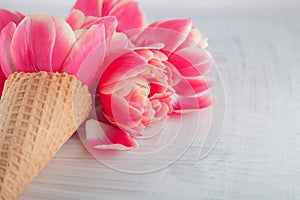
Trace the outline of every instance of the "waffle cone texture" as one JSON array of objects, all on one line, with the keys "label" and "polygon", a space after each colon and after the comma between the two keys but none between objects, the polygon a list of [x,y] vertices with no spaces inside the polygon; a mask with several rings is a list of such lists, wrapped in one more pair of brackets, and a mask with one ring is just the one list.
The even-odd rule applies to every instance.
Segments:
[{"label": "waffle cone texture", "polygon": [[92,103],[91,96],[87,87],[74,77],[65,73],[39,72],[37,73],[15,73],[10,76],[6,82],[0,102],[0,200],[7,200],[16,199],[19,195],[26,187],[40,172],[54,156],[63,145],[72,135],[86,118],[90,112]]}]

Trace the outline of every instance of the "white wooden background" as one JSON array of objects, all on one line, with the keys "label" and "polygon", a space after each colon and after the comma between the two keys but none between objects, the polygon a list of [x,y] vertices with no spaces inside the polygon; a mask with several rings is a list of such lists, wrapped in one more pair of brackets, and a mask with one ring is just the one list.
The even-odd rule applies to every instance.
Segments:
[{"label": "white wooden background", "polygon": [[[48,200],[63,199],[170,199],[202,199],[221,200],[262,199],[295,200],[300,199],[300,63],[300,11],[299,6],[292,9],[279,9],[275,11],[255,9],[250,9],[246,12],[220,12],[213,9],[208,12],[166,12],[159,15],[153,15],[148,12],[151,20],[181,16],[193,16],[195,24],[210,38],[210,49],[223,76],[228,99],[227,112],[224,129],[218,144],[206,159],[200,161],[196,157],[197,149],[190,148],[183,157],[170,167],[154,173],[136,175],[118,172],[106,167],[94,159],[85,149],[76,134],[72,137],[51,162],[20,197],[19,200],[44,199]],[[18,8],[19,1],[15,0],[11,1],[1,0],[0,6],[4,5],[11,9]],[[35,6],[29,3],[24,9],[33,10],[45,10],[48,8],[40,3]],[[57,3],[57,9],[52,11],[62,15],[67,11],[69,6],[61,6]]]}]

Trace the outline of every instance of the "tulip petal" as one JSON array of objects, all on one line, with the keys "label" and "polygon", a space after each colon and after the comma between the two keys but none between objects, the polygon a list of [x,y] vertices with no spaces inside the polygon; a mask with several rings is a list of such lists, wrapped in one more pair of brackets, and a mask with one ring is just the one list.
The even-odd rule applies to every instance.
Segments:
[{"label": "tulip petal", "polygon": [[111,38],[114,34],[116,30],[116,28],[118,24],[118,22],[116,18],[112,16],[102,17],[101,18],[89,16],[85,18],[84,26],[81,28],[85,29],[89,29],[92,25],[97,25],[103,23],[105,28],[105,33],[106,39],[107,39]]},{"label": "tulip petal", "polygon": [[101,79],[99,83],[99,87],[101,88],[101,84],[106,85],[114,83],[119,81],[122,80],[131,79],[129,78],[135,77],[147,68],[147,64],[145,60],[135,52],[134,51],[130,51],[125,54],[120,56],[120,57],[115,59],[107,68],[106,70],[101,77]]},{"label": "tulip petal", "polygon": [[12,41],[12,56],[14,61],[17,67],[22,71],[26,72],[47,71],[52,71],[52,55],[55,38],[55,27],[53,22],[50,16],[46,15],[33,15],[25,19],[20,24],[17,28]]},{"label": "tulip petal", "polygon": [[99,121],[91,119],[86,122],[86,131],[87,143],[92,147],[98,149],[106,149],[125,150],[129,150],[134,148],[138,145],[135,140],[126,133],[109,125]]},{"label": "tulip petal", "polygon": [[140,127],[141,116],[142,115],[137,113],[139,112],[133,112],[135,111],[123,97],[121,97],[117,94],[108,95],[104,95],[100,94],[100,100],[103,107],[103,113],[108,120],[112,123],[119,127],[123,131],[128,133],[132,136],[142,135],[140,134],[142,133],[138,131],[145,127]]},{"label": "tulip petal", "polygon": [[107,43],[107,57],[113,56],[115,54],[120,54],[118,53],[122,52],[124,53],[124,49],[126,51],[131,45],[129,40],[125,34],[121,33],[115,33],[112,38],[108,39],[106,43]]},{"label": "tulip petal", "polygon": [[17,11],[13,13],[15,14],[15,15],[19,17],[20,21],[19,22],[24,18],[25,18],[25,15],[22,13],[18,11]]},{"label": "tulip petal", "polygon": [[135,49],[135,52],[138,54],[147,62],[154,57],[154,54],[151,50],[147,49]]},{"label": "tulip petal", "polygon": [[29,47],[29,31],[28,27],[30,27],[30,19],[31,18],[27,17],[19,24],[15,31],[11,44],[11,52],[12,58],[19,71],[28,72],[34,72],[36,71],[31,61]]},{"label": "tulip petal", "polygon": [[28,40],[29,38],[29,43],[30,57],[34,68],[38,71],[48,71],[46,72],[52,71],[52,56],[55,43],[56,34],[55,25],[55,24],[51,17],[47,15],[32,15],[30,22]]},{"label": "tulip petal", "polygon": [[115,16],[118,20],[119,23],[117,29],[118,32],[123,32],[127,30],[139,28],[143,28],[144,27],[146,23],[146,19],[144,14],[140,9],[137,2],[125,0],[123,0],[116,4],[109,13],[108,15]]},{"label": "tulip petal", "polygon": [[[55,19],[55,22],[49,15],[32,15],[31,17],[27,17],[20,23],[15,32],[14,36],[12,40],[12,48],[11,46],[12,57],[16,65],[20,71],[28,72],[45,71],[53,71],[52,67],[53,65],[52,60],[54,58],[56,70],[62,61],[69,51],[71,30],[68,30],[68,25],[61,20]],[[55,42],[56,38],[59,44],[55,47]],[[53,52],[54,46],[56,52],[53,58]],[[59,27],[64,23],[64,27]],[[60,44],[62,42],[66,43],[63,45]],[[66,35],[64,34],[69,33]]]},{"label": "tulip petal", "polygon": [[172,87],[176,90],[176,94],[186,96],[192,96],[197,95],[202,92],[203,92],[209,88],[215,82],[214,79],[208,77],[201,76],[197,77],[183,77],[182,80],[176,85]]},{"label": "tulip petal", "polygon": [[[131,91],[130,90],[134,88],[134,86],[137,87],[138,85],[139,89],[141,87],[147,87],[149,83],[148,82],[146,79],[137,76],[131,79],[123,80],[118,81],[111,84],[104,83],[100,85],[98,89],[101,94],[108,94],[106,95],[112,94],[117,92],[120,94],[121,91],[119,90],[122,90],[123,94],[120,95],[125,96]],[[127,91],[127,94],[125,94],[123,93]],[[123,89],[125,88],[126,90]]]},{"label": "tulip petal", "polygon": [[198,29],[194,26],[193,26],[188,36],[188,37],[185,42],[180,45],[177,50],[179,50],[185,48],[194,46],[194,47],[198,46],[199,48],[206,49],[208,47],[208,43],[207,38],[202,35]]},{"label": "tulip petal", "polygon": [[103,0],[102,7],[102,16],[106,16],[110,14],[109,13],[116,4],[117,3],[121,0]]},{"label": "tulip petal", "polygon": [[101,75],[106,69],[106,67],[107,67],[113,62],[125,53],[129,51],[129,47],[132,45],[125,34],[121,33],[115,33],[112,38],[108,39],[106,42],[106,54],[102,69],[102,71]]},{"label": "tulip petal", "polygon": [[103,0],[77,0],[74,5],[73,8],[73,9],[77,9],[82,11],[83,12],[85,16],[102,16],[102,4]]},{"label": "tulip petal", "polygon": [[75,36],[76,40],[77,41],[78,41],[80,37],[84,35],[87,31],[88,30],[82,29],[78,29],[74,31]]},{"label": "tulip petal", "polygon": [[[88,56],[92,53],[92,51],[101,45],[105,40],[104,26],[105,25],[101,24],[99,25],[95,25],[91,27],[91,28],[78,38],[78,40],[74,43],[70,53],[63,64],[61,71],[66,72],[73,75],[78,75],[79,70],[83,71],[87,71],[87,69],[81,69],[82,67],[87,68],[92,72],[94,72],[98,70],[94,68],[99,66],[100,63],[95,63],[93,64],[90,61]],[[96,55],[92,54],[92,58]],[[88,64],[92,64],[92,65],[88,67]],[[85,63],[84,61],[87,59],[88,59]],[[101,57],[101,55],[98,56]]]},{"label": "tulip petal", "polygon": [[16,12],[17,13],[13,13],[9,11],[4,9],[0,9],[0,32],[8,23],[12,22],[16,24],[17,24],[22,20],[24,16],[20,13]]},{"label": "tulip petal", "polygon": [[92,88],[96,82],[100,79],[101,63],[103,63],[104,58],[105,54],[105,43],[103,43],[99,45],[93,50],[91,52],[85,59],[81,65],[76,75],[76,76],[83,84],[89,86],[87,87]]},{"label": "tulip petal", "polygon": [[169,56],[169,62],[173,64],[182,75],[187,77],[194,76],[198,76],[206,74],[212,65],[212,60],[209,54],[204,50],[198,47],[189,47],[178,51],[173,54]]},{"label": "tulip petal", "polygon": [[18,70],[17,69],[12,58],[11,51],[11,44],[13,35],[16,29],[16,25],[12,22],[11,22],[4,28],[2,30],[0,37],[0,56],[1,54],[0,61],[0,70],[2,74],[3,72],[6,76],[7,77],[14,72]]},{"label": "tulip petal", "polygon": [[189,18],[185,19],[181,19],[165,20],[158,21],[153,23],[149,25],[149,27],[153,27],[169,29],[186,36],[189,34],[192,28],[192,20]]},{"label": "tulip petal", "polygon": [[176,96],[175,100],[172,105],[173,105],[173,112],[178,112],[178,113],[182,112],[195,110],[205,108],[211,105],[212,103],[212,98],[210,94],[203,94],[205,95],[195,97],[177,96]]},{"label": "tulip petal", "polygon": [[63,19],[56,17],[52,17],[53,22],[54,22],[56,34],[54,48],[53,46],[52,65],[52,71],[57,72],[60,68],[63,62],[69,53],[71,49],[73,44],[76,40],[75,34],[74,33],[72,29]]},{"label": "tulip petal", "polygon": [[154,53],[154,57],[159,60],[162,61],[167,61],[168,59],[168,58],[165,54],[160,51],[154,50],[151,51]]},{"label": "tulip petal", "polygon": [[66,19],[67,23],[71,26],[73,30],[76,30],[82,27],[84,23],[85,19],[85,17],[83,13],[79,10],[75,9],[73,9],[67,17]]},{"label": "tulip petal", "polygon": [[150,25],[141,33],[140,34],[134,42],[135,46],[147,46],[153,44],[162,43],[165,45],[164,50],[168,52],[172,52],[180,46],[186,39],[192,26],[192,22],[191,19],[178,19],[176,20],[159,21]]}]

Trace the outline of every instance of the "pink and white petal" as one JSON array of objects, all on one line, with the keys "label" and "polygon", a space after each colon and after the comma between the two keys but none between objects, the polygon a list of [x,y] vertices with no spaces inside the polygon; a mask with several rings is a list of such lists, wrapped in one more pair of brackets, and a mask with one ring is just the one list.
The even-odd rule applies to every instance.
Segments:
[{"label": "pink and white petal", "polygon": [[106,54],[102,69],[102,74],[106,69],[107,67],[117,59],[124,54],[129,51],[129,47],[132,45],[125,34],[116,32],[113,36],[113,37],[107,40],[106,43]]},{"label": "pink and white petal", "polygon": [[200,93],[205,91],[210,87],[212,86],[215,81],[213,78],[206,77],[202,76],[197,76],[199,77],[182,77],[182,79],[179,83],[172,87],[176,90],[176,94],[184,96],[192,96],[200,94]]},{"label": "pink and white petal", "polygon": [[182,75],[185,76],[189,77],[198,76],[206,74],[211,67],[213,62],[211,56],[204,50],[200,48],[196,47],[188,47],[175,52],[169,57],[169,62],[173,64]]},{"label": "pink and white petal", "polygon": [[170,108],[169,110],[169,105],[165,103],[158,103],[157,105],[153,105],[153,106],[155,110],[155,115],[154,117],[157,122],[160,121],[162,121],[168,119],[168,115]]},{"label": "pink and white petal", "polygon": [[109,13],[113,8],[120,0],[103,0],[102,7],[102,16],[106,16],[110,14]]},{"label": "pink and white petal", "polygon": [[190,18],[184,18],[186,19],[182,19],[164,20],[158,21],[151,24],[147,27],[153,27],[169,29],[181,34],[187,37],[189,34],[192,28],[192,19]]},{"label": "pink and white petal", "polygon": [[[109,69],[110,67],[109,65],[108,69],[110,71],[106,71],[101,78],[100,82],[99,83],[99,88],[100,88],[107,85],[118,83],[121,81],[125,80],[125,81],[135,77],[144,72],[147,66],[146,64],[144,65],[140,65],[133,68],[130,65],[131,69],[127,69],[123,66],[120,66],[120,68],[118,72],[114,72],[114,74],[110,73],[114,71],[115,70]],[[113,69],[117,70],[119,69],[115,68]]]},{"label": "pink and white petal", "polygon": [[0,32],[8,23],[12,22],[16,24],[18,24],[23,18],[21,13],[17,14],[19,13],[14,13],[9,11],[5,9],[0,9]]},{"label": "pink and white petal", "polygon": [[88,67],[86,64],[82,65],[87,57],[89,55],[90,55],[93,50],[100,45],[105,41],[105,33],[104,26],[105,25],[101,24],[99,25],[95,25],[93,26],[80,37],[78,39],[73,45],[73,46],[60,71],[62,72],[66,72],[70,74],[75,75],[77,74],[80,68],[84,67]]},{"label": "pink and white petal", "polygon": [[135,49],[135,52],[138,54],[147,62],[153,58],[154,56],[154,54],[151,50],[147,49]]},{"label": "pink and white petal", "polygon": [[132,50],[159,50],[164,48],[166,46],[162,43],[158,43],[156,44],[152,44],[147,46],[143,46],[131,47]]},{"label": "pink and white petal", "polygon": [[122,32],[127,35],[128,39],[129,38],[131,42],[134,42],[142,31],[145,29],[143,28],[138,28],[134,29],[129,29]]},{"label": "pink and white petal", "polygon": [[16,25],[12,22],[10,23],[2,29],[2,31],[0,35],[0,69],[1,73],[4,73],[7,78],[10,74],[11,74],[17,71],[17,69],[13,61],[11,53],[11,44],[13,35],[16,29]]},{"label": "pink and white petal", "polygon": [[30,17],[26,17],[18,26],[16,29],[12,39],[11,46],[11,55],[16,67],[17,67],[18,71],[29,72],[36,72],[36,70],[33,65],[31,61],[30,53],[29,48],[29,31],[28,27],[30,26]]},{"label": "pink and white petal", "polygon": [[115,94],[111,95],[100,95],[100,100],[103,107],[103,111],[106,118],[111,119],[114,121],[109,121],[113,123],[126,132],[127,132],[131,135],[136,135],[136,134],[133,130],[134,128],[139,126],[141,118],[141,113],[137,112],[133,112],[132,108],[130,106],[128,101],[126,101],[122,96],[121,98],[118,94]]},{"label": "pink and white petal", "polygon": [[66,21],[72,28],[74,30],[80,29],[84,24],[85,18],[84,14],[79,10],[77,9],[73,9],[69,14],[66,19]]},{"label": "pink and white petal", "polygon": [[126,51],[131,45],[130,41],[125,34],[121,33],[115,33],[111,38],[107,40],[107,57],[110,57],[115,55],[116,54],[120,54],[120,52],[123,52],[124,54],[124,50]]},{"label": "pink and white petal", "polygon": [[87,143],[92,147],[98,149],[104,149],[125,150],[130,150],[138,146],[137,142],[128,134],[122,131],[102,122],[96,121],[98,120],[91,119],[86,122],[86,135]]},{"label": "pink and white petal", "polygon": [[159,27],[160,24],[166,21],[167,20],[160,20],[156,21],[152,23],[149,25],[147,26],[150,27]]},{"label": "pink and white petal", "polygon": [[135,52],[144,58],[147,62],[154,58],[157,60],[164,61],[168,60],[168,58],[163,52],[156,50],[164,47],[165,46],[161,43],[162,44],[157,44],[152,46],[144,47],[139,47],[133,48]]},{"label": "pink and white petal", "polygon": [[[156,23],[149,25],[145,30],[144,29],[134,42],[135,46],[146,46],[159,43],[163,43],[165,45],[163,49],[167,52],[172,52],[180,46],[186,39],[192,26],[192,22],[191,19],[178,19],[176,20],[171,20],[155,22]],[[171,40],[169,39],[172,38]]]},{"label": "pink and white petal", "polygon": [[191,40],[197,41],[199,47],[204,48],[202,49],[206,49],[209,45],[208,40],[208,38],[201,34],[198,29],[192,29],[193,31],[192,30],[189,37],[193,39]]},{"label": "pink and white petal", "polygon": [[88,30],[82,29],[78,29],[74,31],[75,37],[77,42],[79,40],[80,38],[80,37],[84,35],[87,31]]},{"label": "pink and white petal", "polygon": [[129,79],[135,77],[142,72],[147,68],[147,62],[139,55],[135,52],[134,51],[130,51],[117,58],[107,67],[105,72],[100,73],[101,77],[101,79],[99,83],[99,87],[103,84],[105,85],[110,84],[123,80]]},{"label": "pink and white petal", "polygon": [[153,54],[154,52],[154,57],[157,59],[161,61],[167,61],[168,59],[168,58],[163,52],[155,50],[152,50]]},{"label": "pink and white petal", "polygon": [[36,71],[45,71],[47,72],[52,71],[52,60],[53,50],[55,42],[56,36],[55,24],[51,17],[52,16],[39,14],[40,15],[33,15],[28,19],[30,19],[28,28],[28,35],[29,55],[33,66]]},{"label": "pink and white petal", "polygon": [[118,25],[118,22],[116,18],[112,16],[108,16],[110,17],[103,17],[101,21],[101,23],[103,23],[105,27],[105,33],[106,39],[108,39],[112,38],[115,33],[116,33],[116,29]]},{"label": "pink and white petal", "polygon": [[151,91],[149,95],[148,96],[151,101],[157,99],[161,101],[165,101],[163,100],[166,99],[170,98],[173,93],[170,89],[165,87],[165,86],[158,84],[151,84]]},{"label": "pink and white petal", "polygon": [[106,39],[110,39],[114,34],[116,32],[116,28],[118,24],[118,22],[116,18],[112,16],[102,17],[101,18],[89,16],[85,18],[84,26],[81,28],[88,29],[93,25],[97,25],[103,23],[105,28],[105,31]]},{"label": "pink and white petal", "polygon": [[73,8],[73,9],[77,9],[82,11],[83,12],[85,16],[102,16],[102,6],[103,0],[77,0],[74,5]]},{"label": "pink and white petal", "polygon": [[69,54],[74,42],[76,41],[76,38],[74,33],[72,29],[67,22],[62,19],[58,17],[52,17],[53,22],[54,22],[56,36],[55,34],[55,43],[53,48],[52,61],[52,71],[56,72],[59,71],[60,67],[61,67],[63,62],[67,56]]},{"label": "pink and white petal", "polygon": [[100,78],[101,65],[103,62],[105,55],[105,43],[103,43],[99,45],[93,50],[91,52],[85,59],[81,65],[76,75],[76,76],[83,84],[88,86],[91,89]]},{"label": "pink and white petal", "polygon": [[198,29],[194,26],[193,26],[188,36],[188,37],[185,42],[180,45],[177,50],[178,50],[189,47],[194,46],[194,47],[198,46],[200,48],[206,49],[208,47],[208,43],[207,38],[202,35]]},{"label": "pink and white petal", "polygon": [[115,16],[118,20],[118,24],[119,22],[117,29],[118,32],[123,32],[127,30],[134,29],[143,28],[146,24],[146,18],[144,14],[139,7],[138,3],[134,1],[122,0],[124,1],[119,1],[112,9],[109,13],[108,15],[113,16]]},{"label": "pink and white petal", "polygon": [[104,83],[100,84],[98,89],[101,94],[105,94],[109,95],[110,94],[117,93],[123,96],[127,96],[133,88],[138,87],[138,88],[145,87],[149,87],[148,82],[145,78],[137,76],[131,79],[123,80],[118,81],[110,84]]},{"label": "pink and white petal", "polygon": [[205,108],[211,105],[212,103],[212,98],[210,94],[203,94],[205,95],[194,97],[181,96],[177,95],[173,100],[175,101],[172,103],[173,107],[173,112],[178,113],[189,111],[191,111]]},{"label": "pink and white petal", "polygon": [[18,21],[20,18],[20,21],[25,18],[25,15],[22,13],[18,11],[15,11],[14,14],[19,17]]},{"label": "pink and white petal", "polygon": [[84,19],[84,23],[81,28],[84,29],[89,29],[91,26],[96,25],[101,23],[99,22],[101,19],[100,17],[90,16],[85,16]]}]

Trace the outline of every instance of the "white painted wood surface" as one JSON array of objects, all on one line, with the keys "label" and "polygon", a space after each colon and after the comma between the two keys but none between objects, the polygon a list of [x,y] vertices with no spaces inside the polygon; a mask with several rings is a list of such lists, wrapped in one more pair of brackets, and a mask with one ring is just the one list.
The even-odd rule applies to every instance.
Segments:
[{"label": "white painted wood surface", "polygon": [[[220,200],[263,199],[295,200],[300,199],[300,64],[300,15],[296,12],[283,11],[268,13],[268,11],[257,14],[255,9],[244,14],[231,14],[223,15],[219,13],[206,14],[196,13],[186,13],[187,16],[193,16],[195,24],[210,38],[210,49],[223,76],[228,100],[227,107],[227,115],[223,132],[218,144],[207,158],[200,160],[196,157],[199,150],[192,146],[181,159],[174,164],[157,172],[145,174],[129,174],[116,171],[109,168],[97,161],[89,154],[81,143],[77,135],[73,136],[50,163],[19,198],[21,200],[89,199],[205,199]],[[176,17],[176,13],[169,14],[164,16],[154,16],[149,13],[151,20],[172,17]],[[14,7],[17,1],[12,1],[10,5],[10,9]]]}]

